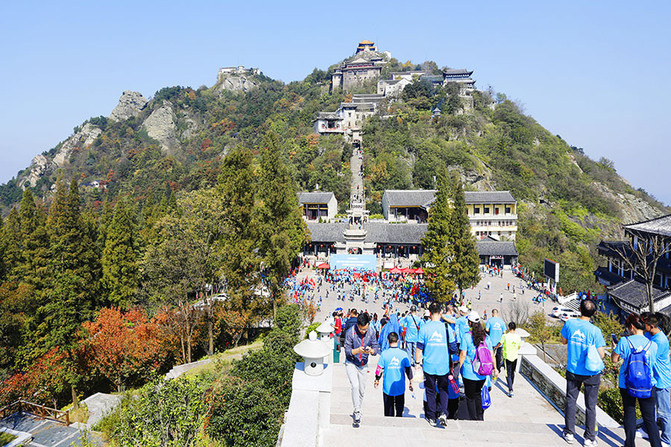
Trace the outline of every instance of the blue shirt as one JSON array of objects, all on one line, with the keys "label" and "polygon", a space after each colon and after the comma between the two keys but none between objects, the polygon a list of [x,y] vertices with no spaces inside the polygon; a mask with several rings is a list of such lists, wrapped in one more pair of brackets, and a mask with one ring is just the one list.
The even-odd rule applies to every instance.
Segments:
[{"label": "blue shirt", "polygon": [[653,336],[646,332],[646,336],[654,342],[657,346],[657,352],[656,361],[653,370],[653,375],[658,389],[664,389],[671,388],[671,363],[669,350],[670,346],[668,337],[661,331]]},{"label": "blue shirt", "polygon": [[503,334],[505,330],[505,322],[501,319],[497,317],[492,317],[487,320],[485,328],[488,332],[489,337],[493,346],[499,345]]},{"label": "blue shirt", "polygon": [[448,373],[449,369],[448,346],[448,335],[446,326],[443,322],[430,320],[420,327],[418,342],[423,350],[423,372],[435,375],[444,375]]},{"label": "blue shirt", "polygon": [[470,329],[467,318],[467,316],[462,316],[458,318],[457,317],[455,325],[455,330],[457,338],[457,342],[461,345],[464,334],[469,333]]},{"label": "blue shirt", "polygon": [[[463,342],[460,348],[461,351],[466,351],[466,357],[461,369],[462,378],[476,381],[486,379],[487,376],[478,374],[474,371],[472,363],[476,356],[477,349],[473,341],[472,334],[469,332],[464,334],[462,340]],[[489,336],[485,338],[485,345],[491,350],[493,347]],[[493,355],[491,360],[495,361]]]},{"label": "blue shirt", "polygon": [[390,396],[396,396],[405,394],[405,368],[410,366],[410,360],[406,352],[397,347],[387,349],[382,353],[378,362],[378,366],[384,368],[383,377],[383,392]]},{"label": "blue shirt", "polygon": [[[631,351],[627,340],[631,341],[631,344],[637,349],[645,347],[649,341],[645,336],[636,334],[628,337],[622,337],[619,341],[614,352],[622,358],[623,362],[620,368],[618,380],[618,384],[619,388],[626,389],[624,373],[627,367],[628,361]],[[653,342],[647,352],[646,357],[651,368],[654,371],[657,354],[657,345]],[[652,385],[656,386],[655,378],[653,372]]]},{"label": "blue shirt", "polygon": [[592,376],[600,372],[589,371],[585,368],[588,347],[593,345],[597,348],[604,347],[605,343],[601,330],[597,327],[588,321],[577,318],[568,320],[561,329],[561,334],[567,341],[567,363],[566,367],[567,371],[577,375]]},{"label": "blue shirt", "polygon": [[418,340],[419,331],[418,327],[421,328],[422,323],[422,319],[416,316],[409,314],[403,319],[402,326],[406,328],[406,334],[405,338],[406,342],[417,342]]}]

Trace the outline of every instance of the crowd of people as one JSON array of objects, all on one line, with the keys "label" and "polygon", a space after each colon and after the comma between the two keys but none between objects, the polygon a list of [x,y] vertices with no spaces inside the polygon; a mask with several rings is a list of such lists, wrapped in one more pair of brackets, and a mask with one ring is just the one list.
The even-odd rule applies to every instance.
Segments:
[{"label": "crowd of people", "polygon": [[378,321],[377,316],[352,308],[347,314],[339,307],[330,319],[335,329],[336,347],[344,349],[347,375],[351,385],[354,425],[358,426],[362,422],[361,407],[365,392],[365,373],[370,355],[380,355],[375,373],[375,387],[382,383],[384,415],[399,417],[403,416],[407,377],[409,391],[414,393],[413,378],[422,377],[418,387],[423,393],[425,419],[432,425],[440,426],[458,417],[460,402],[464,401],[469,420],[484,420],[484,412],[490,402],[489,391],[501,372],[505,369],[509,397],[513,397],[514,375],[521,338],[515,334],[516,326],[512,321],[508,326],[499,318],[497,309],[492,309],[492,317],[485,322],[476,311],[472,311],[465,306],[458,307],[431,302],[421,316],[417,305],[411,305],[410,310],[404,313],[395,310],[387,311]]},{"label": "crowd of people", "polygon": [[[513,399],[519,348],[522,342],[515,322],[503,322],[497,309],[491,309],[491,317],[485,321],[478,313],[464,306],[456,307],[433,302],[423,311],[413,304],[407,312],[389,309],[380,317],[352,308],[346,315],[340,307],[330,318],[336,329],[336,346],[341,344],[345,354],[345,368],[351,385],[354,425],[358,426],[362,421],[361,408],[365,393],[365,373],[370,355],[380,355],[375,372],[375,389],[382,385],[382,397],[385,416],[402,417],[404,409],[406,389],[414,394],[416,387],[423,393],[425,418],[430,425],[445,426],[448,420],[459,418],[459,408],[464,404],[468,419],[482,421],[489,404],[489,392],[495,380],[504,378],[508,396]],[[671,368],[669,340],[665,333],[666,317],[659,312],[628,315],[625,334],[610,334],[611,358],[616,365],[620,362],[618,384],[624,415],[625,447],[634,447],[636,436],[636,402],[639,407],[646,435],[652,447],[671,446]],[[569,445],[575,442],[576,401],[582,387],[585,398],[585,419],[584,446],[597,446],[596,405],[604,362],[606,342],[600,329],[591,321],[599,307],[594,300],[584,298],[580,304],[580,317],[568,320],[561,329],[562,342],[567,345],[565,422],[563,437]]]}]

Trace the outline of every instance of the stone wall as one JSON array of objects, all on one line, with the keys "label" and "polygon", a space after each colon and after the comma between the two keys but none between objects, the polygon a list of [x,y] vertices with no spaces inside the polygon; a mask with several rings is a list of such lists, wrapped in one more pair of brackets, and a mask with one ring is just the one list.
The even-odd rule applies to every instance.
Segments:
[{"label": "stone wall", "polygon": [[[557,372],[536,355],[525,355],[521,357],[520,373],[527,379],[544,395],[546,399],[561,411],[563,412],[566,402],[565,389],[566,391],[566,380]],[[602,427],[615,428],[621,426],[597,406],[597,424]],[[581,392],[577,400],[576,425],[584,425],[585,417],[584,396]]]}]

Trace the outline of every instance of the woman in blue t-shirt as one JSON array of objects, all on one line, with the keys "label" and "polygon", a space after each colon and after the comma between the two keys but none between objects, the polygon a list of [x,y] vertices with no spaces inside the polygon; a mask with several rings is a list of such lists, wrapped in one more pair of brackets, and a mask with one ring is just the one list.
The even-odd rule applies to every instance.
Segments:
[{"label": "woman in blue t-shirt", "polygon": [[470,420],[484,420],[484,411],[482,407],[482,387],[484,386],[487,376],[478,374],[474,369],[473,362],[476,357],[477,346],[484,340],[493,358],[491,342],[489,340],[481,323],[479,315],[476,311],[471,311],[468,316],[468,323],[470,328],[470,332],[464,334],[460,348],[459,364],[464,384],[464,388],[469,416]]},{"label": "woman in blue t-shirt", "polygon": [[[625,384],[625,371],[627,367],[629,358],[632,352],[630,343],[636,351],[649,345],[646,357],[652,373],[656,358],[657,346],[644,336],[645,324],[637,314],[631,313],[625,323],[629,336],[621,338],[616,347],[614,340],[610,340],[613,346],[612,361],[616,364],[620,359],[624,360],[619,373],[618,383],[623,403],[624,415],[625,447],[634,447],[636,435],[636,400],[638,399],[641,412],[648,435],[651,447],[661,447],[661,440],[655,417],[655,398],[653,393],[649,398],[635,398],[630,395]],[[655,385],[654,377],[652,377],[652,385]]]}]

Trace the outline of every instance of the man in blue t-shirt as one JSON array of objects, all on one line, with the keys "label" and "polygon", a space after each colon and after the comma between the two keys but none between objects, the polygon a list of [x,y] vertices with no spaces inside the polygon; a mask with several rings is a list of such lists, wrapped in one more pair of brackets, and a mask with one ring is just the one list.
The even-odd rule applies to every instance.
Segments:
[{"label": "man in blue t-shirt", "polygon": [[[426,420],[432,425],[436,425],[438,419],[442,425],[446,425],[447,419],[447,410],[450,362],[448,347],[449,338],[454,336],[448,326],[441,321],[441,304],[434,302],[429,305],[430,319],[421,326],[418,338],[416,354],[416,365],[422,365],[425,379],[425,388],[427,399],[427,405]],[[440,399],[440,408],[436,409],[436,387],[438,391]]]},{"label": "man in blue t-shirt", "polygon": [[658,326],[663,317],[664,318],[663,314],[657,312],[653,313],[645,314],[644,321],[646,328],[646,337],[653,341],[657,348],[656,360],[653,366],[653,377],[656,382],[654,389],[654,393],[656,401],[657,422],[661,429],[661,440],[663,444],[671,445],[671,367],[669,339]]},{"label": "man in blue t-shirt", "polygon": [[466,306],[463,305],[458,308],[458,312],[460,316],[456,320],[455,325],[455,329],[457,342],[461,346],[462,342],[463,335],[467,334],[470,330],[468,322],[467,317],[470,311]]},{"label": "man in blue t-shirt", "polygon": [[602,367],[600,371],[591,371],[586,369],[586,363],[587,353],[590,346],[595,346],[602,359],[605,353],[604,349],[605,343],[601,330],[590,322],[590,318],[596,313],[596,304],[591,300],[583,300],[580,305],[581,318],[570,319],[566,322],[561,330],[562,342],[567,345],[566,390],[565,425],[563,435],[566,442],[570,444],[574,442],[576,403],[581,386],[584,385],[585,407],[585,417],[586,421],[584,437],[586,445],[596,445],[596,407]]},{"label": "man in blue t-shirt", "polygon": [[397,332],[391,332],[388,336],[389,348],[381,354],[375,374],[375,380],[374,385],[376,389],[379,384],[380,377],[383,377],[383,393],[384,415],[391,416],[402,417],[404,408],[405,378],[404,373],[408,376],[409,382],[409,390],[413,391],[412,382],[413,374],[408,356],[406,352],[398,347],[399,338]]},{"label": "man in blue t-shirt", "polygon": [[410,313],[402,320],[401,324],[405,329],[405,333],[406,351],[414,368],[415,365],[415,351],[420,329],[423,322],[422,318],[417,316],[417,307],[413,304],[410,309]]},{"label": "man in blue t-shirt", "polygon": [[496,367],[497,371],[501,370],[503,366],[502,346],[500,342],[506,327],[505,321],[498,317],[499,313],[498,309],[492,309],[492,317],[487,320],[485,327],[489,339],[493,347],[496,361]]}]

